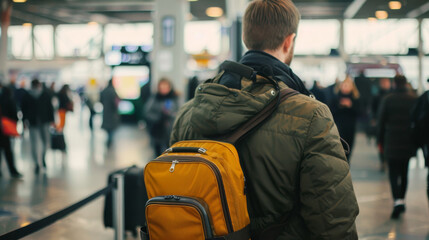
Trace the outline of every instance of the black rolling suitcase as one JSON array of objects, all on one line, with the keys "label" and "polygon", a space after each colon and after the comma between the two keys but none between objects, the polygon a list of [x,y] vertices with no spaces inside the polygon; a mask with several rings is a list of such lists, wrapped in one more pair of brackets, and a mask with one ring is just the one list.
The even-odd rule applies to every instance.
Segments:
[{"label": "black rolling suitcase", "polygon": [[[145,220],[145,204],[148,199],[145,187],[143,175],[143,168],[133,166],[128,168],[116,171],[109,174],[108,179],[109,185],[113,180],[113,175],[117,173],[124,172],[124,205],[125,215],[124,213],[125,221],[125,231],[131,231],[134,237],[137,237],[137,226],[144,226]],[[103,217],[105,227],[113,227],[112,194],[107,194],[105,198],[104,213]]]}]

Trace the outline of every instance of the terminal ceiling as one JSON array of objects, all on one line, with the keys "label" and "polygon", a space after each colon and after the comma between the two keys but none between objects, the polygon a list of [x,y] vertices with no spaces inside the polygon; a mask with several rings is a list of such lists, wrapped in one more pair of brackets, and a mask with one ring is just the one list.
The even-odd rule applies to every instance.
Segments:
[{"label": "terminal ceiling", "polygon": [[[13,8],[11,18],[11,25],[20,25],[24,23],[32,23],[33,25],[48,24],[82,24],[90,22],[109,23],[119,23],[150,22],[152,19],[152,13],[155,7],[155,0],[27,0],[27,3],[13,3]],[[294,0],[302,15],[302,19],[341,19],[345,18],[362,19],[373,17],[376,10],[386,10],[389,14],[389,18],[429,18],[429,1],[423,0],[399,0],[402,4],[401,10],[390,10],[388,6],[388,0]],[[214,19],[205,15],[205,10],[209,7],[216,6],[222,8],[226,14],[226,1],[235,1],[233,0],[199,0],[190,2],[190,12],[194,20],[205,20]]]}]

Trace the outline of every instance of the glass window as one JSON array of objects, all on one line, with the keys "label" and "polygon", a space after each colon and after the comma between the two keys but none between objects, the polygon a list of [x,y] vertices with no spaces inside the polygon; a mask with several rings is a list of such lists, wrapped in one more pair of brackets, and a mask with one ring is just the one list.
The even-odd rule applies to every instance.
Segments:
[{"label": "glass window", "polygon": [[339,45],[339,33],[340,25],[339,21],[335,20],[301,20],[299,24],[297,36],[295,43],[295,54],[300,55],[329,55],[332,48],[336,49]]},{"label": "glass window", "polygon": [[408,80],[410,82],[414,89],[418,89],[419,69],[418,71],[419,62],[418,58],[414,56],[406,56],[402,57],[399,57],[397,60],[403,70],[404,75]]},{"label": "glass window", "polygon": [[391,20],[379,20],[375,21],[363,20],[345,20],[345,49],[347,53],[352,54],[408,54],[408,48],[418,48],[418,24],[417,20],[411,19],[393,19]]},{"label": "glass window", "polygon": [[66,57],[81,57],[98,58],[101,52],[101,46],[100,48],[102,34],[101,33],[101,28],[98,24],[92,25],[59,25],[56,30],[56,36],[57,52],[59,56]]},{"label": "glass window", "polygon": [[108,24],[105,28],[105,32],[104,49],[106,52],[112,50],[112,46],[124,46],[128,45],[139,46],[148,46],[150,49],[153,45],[153,23],[140,23],[138,24]]},{"label": "glass window", "polygon": [[306,57],[295,57],[292,62],[291,67],[295,73],[299,76],[304,83],[308,89],[312,89],[314,81],[318,81],[324,87],[328,86],[335,83],[336,78],[345,79],[346,65],[341,58],[316,58],[310,59]]},{"label": "glass window", "polygon": [[30,26],[11,26],[8,28],[9,44],[9,53],[8,53],[11,58],[18,59],[23,59],[27,60],[32,58],[32,44],[31,31],[32,27]]},{"label": "glass window", "polygon": [[34,27],[34,37],[35,57],[38,59],[51,59],[54,57],[53,36],[53,26],[49,25],[38,25]]},{"label": "glass window", "polygon": [[425,57],[423,61],[423,85],[425,90],[428,90],[429,88],[429,57]]},{"label": "glass window", "polygon": [[221,26],[220,22],[216,21],[195,21],[193,22],[187,22],[185,25],[185,52],[192,54],[199,54],[206,50],[207,50],[209,54],[216,55],[220,54],[221,48]]},{"label": "glass window", "polygon": [[422,22],[422,31],[423,47],[424,53],[429,54],[429,19],[424,19]]}]

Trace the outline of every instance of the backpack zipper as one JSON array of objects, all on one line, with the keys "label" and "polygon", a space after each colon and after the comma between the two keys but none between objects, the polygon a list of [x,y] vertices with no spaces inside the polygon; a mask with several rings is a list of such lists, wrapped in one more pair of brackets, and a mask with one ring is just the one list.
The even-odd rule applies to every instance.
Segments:
[{"label": "backpack zipper", "polygon": [[157,159],[153,160],[155,162],[171,162],[172,164],[170,168],[170,173],[172,168],[174,172],[174,170],[175,166],[181,162],[202,162],[209,166],[213,171],[215,174],[218,184],[219,191],[224,215],[228,233],[232,233],[233,232],[233,228],[231,218],[227,201],[225,191],[221,174],[219,170],[215,164],[201,157],[189,156],[183,157],[185,156],[173,156],[169,155],[171,156],[163,156]]}]

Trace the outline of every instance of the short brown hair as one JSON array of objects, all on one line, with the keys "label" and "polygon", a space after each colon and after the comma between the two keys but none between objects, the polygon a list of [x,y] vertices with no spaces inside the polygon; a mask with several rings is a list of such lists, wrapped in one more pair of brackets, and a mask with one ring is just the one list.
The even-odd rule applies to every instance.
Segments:
[{"label": "short brown hair", "polygon": [[394,80],[394,81],[397,87],[402,88],[400,87],[405,87],[407,83],[407,79],[404,75],[399,74],[395,75]]},{"label": "short brown hair", "polygon": [[256,0],[251,2],[247,8],[243,18],[243,39],[247,48],[251,50],[275,50],[280,46],[286,37],[293,33],[297,32],[298,25],[300,18],[300,14],[298,10],[291,0]]}]

